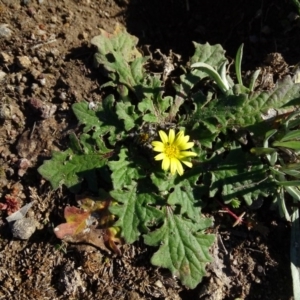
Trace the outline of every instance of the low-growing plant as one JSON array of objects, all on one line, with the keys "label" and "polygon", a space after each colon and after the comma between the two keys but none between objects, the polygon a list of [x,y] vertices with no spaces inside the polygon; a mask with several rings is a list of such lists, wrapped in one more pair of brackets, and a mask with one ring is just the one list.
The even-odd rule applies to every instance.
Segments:
[{"label": "low-growing plant", "polygon": [[[298,113],[293,107],[299,102],[300,84],[295,84],[292,78],[288,76],[278,82],[273,90],[264,91],[254,88],[258,73],[254,73],[249,88],[243,85],[241,72],[242,46],[238,51],[235,65],[238,83],[234,83],[226,72],[227,60],[222,46],[194,43],[195,51],[189,62],[190,68],[182,69],[180,80],[175,82],[170,75],[172,56],[164,60],[161,74],[151,73],[149,65],[150,57],[143,56],[137,49],[137,38],[128,34],[122,27],[117,27],[113,35],[103,31],[90,42],[96,47],[95,62],[110,80],[101,87],[113,92],[98,103],[82,101],[73,105],[73,110],[83,128],[80,135],[70,134],[70,146],[65,152],[54,152],[51,160],[45,161],[39,170],[42,176],[50,181],[54,189],[64,184],[75,194],[86,190],[98,197],[80,201],[80,209],[70,208],[67,212],[67,222],[64,226],[56,228],[56,234],[61,238],[67,235],[81,235],[91,228],[91,219],[99,222],[92,230],[103,229],[103,239],[115,252],[120,253],[117,245],[123,241],[132,243],[142,238],[145,244],[159,248],[150,260],[154,265],[167,268],[189,288],[195,288],[205,274],[205,264],[211,261],[209,250],[215,238],[208,229],[212,226],[213,220],[203,215],[202,210],[206,203],[214,198],[234,208],[239,206],[243,200],[248,206],[261,197],[273,197],[281,212],[286,218],[295,221],[297,209],[294,205],[287,205],[288,194],[295,203],[300,200],[299,181],[299,164],[297,157],[300,141]],[[276,117],[270,118],[270,111],[276,111]],[[89,232],[89,242],[93,239]]]}]

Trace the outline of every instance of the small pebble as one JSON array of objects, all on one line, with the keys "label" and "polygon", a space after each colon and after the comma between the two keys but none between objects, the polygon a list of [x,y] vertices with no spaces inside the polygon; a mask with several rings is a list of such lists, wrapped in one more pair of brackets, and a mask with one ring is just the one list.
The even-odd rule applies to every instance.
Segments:
[{"label": "small pebble", "polygon": [[19,83],[21,80],[23,76],[21,73],[17,73],[15,79],[16,77],[17,82]]},{"label": "small pebble", "polygon": [[159,288],[162,288],[163,286],[162,282],[159,280],[158,280],[153,284]]},{"label": "small pebble", "polygon": [[83,33],[79,33],[78,38],[82,40],[83,39],[84,40],[88,39],[88,33],[86,32],[81,32]]},{"label": "small pebble", "polygon": [[17,56],[16,61],[19,67],[26,69],[27,69],[31,66],[31,62],[29,58],[30,57],[24,56]]},{"label": "small pebble", "polygon": [[39,63],[39,59],[37,57],[33,57],[32,62],[34,64],[38,64]]},{"label": "small pebble", "polygon": [[38,80],[41,86],[45,86],[46,84],[46,78],[42,78],[38,79]]},{"label": "small pebble", "polygon": [[8,63],[12,62],[12,57],[10,56],[5,52],[0,52],[0,56],[1,60],[5,63]]},{"label": "small pebble", "polygon": [[67,93],[65,92],[61,92],[59,96],[59,98],[63,101],[65,101],[67,98]]},{"label": "small pebble", "polygon": [[5,78],[7,74],[4,72],[0,70],[0,82]]},{"label": "small pebble", "polygon": [[29,239],[35,231],[36,229],[36,221],[30,218],[23,218],[21,219],[16,221],[12,226],[12,231],[13,237],[18,239],[25,240]]},{"label": "small pebble", "polygon": [[34,79],[38,79],[38,78],[41,73],[40,71],[34,68],[33,67],[30,71],[30,73]]},{"label": "small pebble", "polygon": [[18,174],[20,177],[23,177],[27,170],[30,166],[31,164],[29,160],[25,158],[22,158],[19,163],[19,167]]},{"label": "small pebble", "polygon": [[50,51],[50,53],[54,56],[52,57],[57,57],[55,58],[59,57],[60,53],[58,49],[56,48],[52,48]]},{"label": "small pebble", "polygon": [[0,24],[0,38],[10,38],[12,33],[12,31],[7,27],[10,25],[6,24],[2,24],[4,23]]},{"label": "small pebble", "polygon": [[1,104],[0,107],[0,119],[5,120],[10,119],[11,117],[11,110],[9,105],[7,104]]},{"label": "small pebble", "polygon": [[52,23],[56,23],[57,21],[57,16],[52,16],[50,19],[50,20]]},{"label": "small pebble", "polygon": [[37,83],[33,83],[31,86],[31,90],[34,91],[38,90],[39,87]]}]

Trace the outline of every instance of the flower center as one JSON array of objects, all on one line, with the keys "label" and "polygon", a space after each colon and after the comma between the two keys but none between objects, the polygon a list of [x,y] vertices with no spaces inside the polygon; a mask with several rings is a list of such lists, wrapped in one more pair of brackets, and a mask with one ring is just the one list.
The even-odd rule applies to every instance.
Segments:
[{"label": "flower center", "polygon": [[172,145],[166,145],[165,148],[165,155],[169,158],[176,158],[178,157],[180,153],[178,152],[180,152],[178,148],[176,146]]}]

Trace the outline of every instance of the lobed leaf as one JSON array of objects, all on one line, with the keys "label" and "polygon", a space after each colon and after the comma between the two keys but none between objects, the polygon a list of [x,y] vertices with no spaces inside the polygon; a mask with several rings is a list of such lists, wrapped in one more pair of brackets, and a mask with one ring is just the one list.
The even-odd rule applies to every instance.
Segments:
[{"label": "lobed leaf", "polygon": [[109,161],[108,164],[109,167],[112,172],[111,176],[113,185],[115,190],[121,189],[125,187],[131,186],[133,181],[137,180],[145,176],[145,168],[147,168],[147,162],[135,152],[130,155],[127,149],[122,148],[119,154],[119,161]]},{"label": "lobed leaf", "polygon": [[163,225],[158,229],[144,236],[144,240],[147,245],[154,246],[159,246],[158,251],[151,257],[151,264],[161,267],[169,269],[174,276],[178,276],[182,283],[189,288],[195,288],[205,275],[206,274],[205,269],[206,263],[211,261],[211,257],[209,253],[209,247],[214,243],[214,235],[206,234],[202,231],[212,224],[210,219],[202,219],[196,223],[186,219],[181,216],[174,215],[170,212],[166,213]]},{"label": "lobed leaf", "polygon": [[138,120],[139,116],[135,111],[135,106],[127,102],[118,102],[116,105],[116,112],[119,118],[119,119],[124,121],[124,127],[126,131],[128,131],[138,125],[137,118]]},{"label": "lobed leaf", "polygon": [[122,229],[121,233],[127,243],[132,243],[137,240],[142,232],[148,232],[148,226],[152,226],[156,224],[163,216],[162,212],[155,208],[158,199],[155,195],[147,193],[138,193],[137,188],[137,184],[131,186],[126,190],[115,190],[111,192],[111,196],[121,205],[115,205],[110,207],[110,212],[118,217],[118,221],[114,224]]},{"label": "lobed leaf", "polygon": [[114,145],[117,140],[121,138],[121,133],[124,129],[124,123],[119,119],[115,109],[115,100],[113,95],[110,95],[104,99],[103,99],[102,103],[98,103],[95,109],[90,109],[88,104],[85,100],[79,103],[75,103],[72,107],[73,111],[80,123],[85,125],[83,132],[86,133],[91,131],[96,132],[98,136],[103,136],[109,133],[109,137],[108,139],[111,145]]},{"label": "lobed leaf", "polygon": [[185,215],[192,220],[196,222],[200,221],[201,207],[199,207],[199,198],[198,201],[197,201],[193,192],[193,190],[190,184],[186,179],[182,184],[184,186],[175,185],[174,190],[169,194],[168,198],[167,203],[171,205],[179,205],[181,208],[180,213],[182,216]]},{"label": "lobed leaf", "polygon": [[263,164],[259,158],[243,151],[241,147],[232,145],[232,147],[228,154],[221,153],[215,156],[208,162],[210,173],[204,173],[204,180],[207,184],[211,183],[209,196],[214,197],[219,190],[225,202],[228,203],[238,197],[242,197],[246,202],[249,205],[260,196],[268,196],[274,188],[275,184],[268,176],[268,172],[269,168]]},{"label": "lobed leaf", "polygon": [[97,47],[97,51],[94,56],[95,61],[97,66],[102,65],[109,73],[110,78],[116,83],[121,83],[126,85],[129,89],[133,90],[140,85],[145,75],[144,74],[143,66],[148,58],[142,56],[136,47],[138,40],[135,36],[130,35],[124,28],[118,26],[113,34],[109,34],[103,30],[101,30],[101,35],[94,37],[90,42]]},{"label": "lobed leaf", "polygon": [[82,180],[86,179],[90,189],[93,191],[97,191],[98,187],[98,179],[97,170],[101,168],[106,165],[107,159],[102,155],[98,153],[84,154],[74,154],[72,150],[70,149],[63,152],[53,152],[52,157],[50,160],[44,162],[42,166],[39,167],[38,171],[43,177],[49,181],[54,189],[56,189],[64,184],[73,192],[78,192],[80,188]]}]

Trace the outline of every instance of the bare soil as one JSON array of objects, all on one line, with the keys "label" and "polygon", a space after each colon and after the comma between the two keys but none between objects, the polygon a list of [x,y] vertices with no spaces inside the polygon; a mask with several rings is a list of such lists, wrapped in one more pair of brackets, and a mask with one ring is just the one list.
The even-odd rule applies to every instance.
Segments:
[{"label": "bare soil", "polygon": [[122,256],[118,257],[87,245],[75,245],[67,244],[55,238],[52,228],[63,222],[63,210],[66,205],[76,205],[75,196],[63,188],[53,191],[48,183],[38,174],[37,169],[45,159],[50,159],[52,150],[66,150],[69,133],[79,130],[77,121],[71,110],[71,104],[84,100],[98,102],[103,98],[99,87],[106,80],[93,65],[93,49],[90,44],[90,39],[99,34],[99,28],[112,32],[117,22],[123,24],[129,32],[139,38],[141,48],[149,45],[152,52],[159,49],[167,55],[170,50],[182,56],[184,62],[193,54],[192,41],[222,45],[229,57],[233,57],[240,44],[245,43],[243,70],[252,70],[263,64],[267,54],[276,52],[281,53],[290,67],[300,60],[298,41],[300,30],[296,11],[289,0],[262,1],[240,0],[215,1],[179,0],[66,0],[62,1],[36,0],[0,0],[0,72],[0,100],[0,202],[5,204],[8,198],[17,200],[16,206],[20,207],[32,201],[33,205],[27,214],[37,222],[37,229],[29,240],[21,241],[12,237],[11,229],[6,221],[7,209],[0,210],[0,299],[126,299],[130,300],[145,299],[256,299],[285,300],[292,299],[292,286],[289,263],[289,243],[290,225],[279,218],[276,212],[270,212],[268,199],[258,209],[243,207],[236,214],[246,211],[246,215],[259,222],[268,232],[251,231],[242,226],[232,228],[232,220],[216,206],[208,207],[216,221],[213,230],[217,235],[217,241],[212,251],[215,262],[207,266],[207,276],[195,290],[188,290],[166,271],[150,266],[149,260],[155,249],[150,249],[139,243],[122,246]]}]

